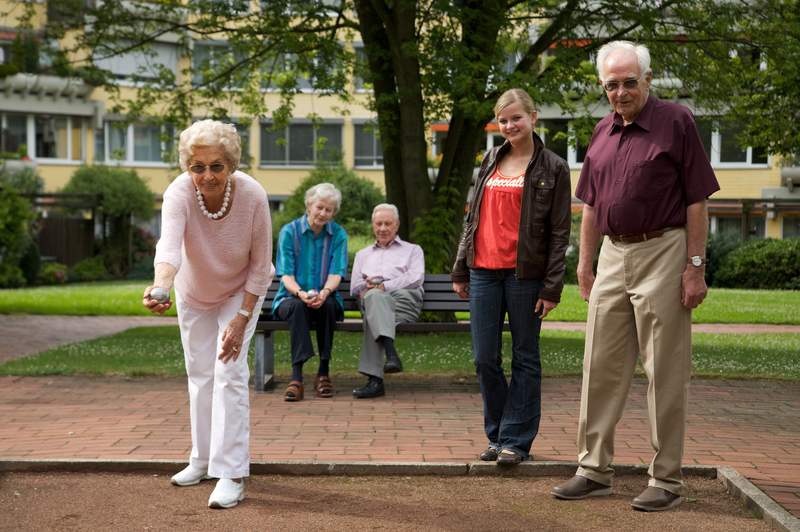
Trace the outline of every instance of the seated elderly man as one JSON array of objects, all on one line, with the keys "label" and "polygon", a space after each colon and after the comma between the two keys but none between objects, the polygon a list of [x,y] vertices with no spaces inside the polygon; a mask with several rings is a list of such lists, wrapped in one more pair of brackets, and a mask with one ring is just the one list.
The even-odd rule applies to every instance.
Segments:
[{"label": "seated elderly man", "polygon": [[384,373],[397,373],[402,371],[402,364],[394,346],[395,328],[397,324],[417,321],[423,304],[424,256],[420,246],[403,241],[397,235],[400,223],[398,209],[393,204],[379,204],[373,209],[372,224],[376,242],[358,252],[355,257],[351,278],[351,294],[360,297],[364,326],[364,333],[358,371],[369,378],[365,386],[353,390],[353,395],[357,398],[379,397],[385,394],[383,379]]}]

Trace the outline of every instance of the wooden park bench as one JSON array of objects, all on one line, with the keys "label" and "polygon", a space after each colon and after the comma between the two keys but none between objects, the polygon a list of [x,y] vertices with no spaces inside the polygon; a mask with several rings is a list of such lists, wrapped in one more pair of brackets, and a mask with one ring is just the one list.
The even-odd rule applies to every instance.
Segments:
[{"label": "wooden park bench", "polygon": [[[263,392],[274,387],[274,367],[275,353],[273,331],[285,331],[289,329],[288,322],[279,320],[272,315],[271,308],[279,287],[279,279],[272,282],[264,301],[254,337],[255,345],[255,367],[254,386],[256,392]],[[450,276],[446,274],[427,274],[424,281],[423,311],[441,311],[460,312],[469,310],[469,301],[460,299],[453,291]],[[397,332],[468,332],[470,328],[469,322],[419,322],[397,325]],[[337,290],[343,299],[345,310],[360,311],[358,298],[351,296],[349,292],[350,284],[348,279],[344,279]],[[359,332],[363,331],[363,321],[359,318],[336,323],[336,330]]]}]

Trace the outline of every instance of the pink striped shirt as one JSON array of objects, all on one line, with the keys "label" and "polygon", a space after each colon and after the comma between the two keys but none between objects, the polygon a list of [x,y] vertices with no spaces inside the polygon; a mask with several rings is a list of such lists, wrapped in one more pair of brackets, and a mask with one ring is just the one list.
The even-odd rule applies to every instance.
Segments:
[{"label": "pink striped shirt", "polygon": [[233,173],[234,185],[230,212],[222,219],[212,220],[203,215],[197,202],[194,185],[188,173],[181,174],[168,187],[163,197],[161,237],[156,247],[155,263],[168,263],[178,270],[174,286],[188,306],[203,309],[212,309],[243,290],[259,296],[265,295],[274,274],[274,268],[271,262],[272,250],[271,220],[266,192],[258,182],[243,172],[237,171]]}]

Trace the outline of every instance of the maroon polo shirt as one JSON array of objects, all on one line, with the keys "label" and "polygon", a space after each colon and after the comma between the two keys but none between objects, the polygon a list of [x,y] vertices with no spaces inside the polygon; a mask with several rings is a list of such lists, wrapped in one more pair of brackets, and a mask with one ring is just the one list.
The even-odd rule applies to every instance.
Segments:
[{"label": "maroon polo shirt", "polygon": [[642,233],[686,224],[686,209],[689,205],[704,200],[720,188],[706,155],[692,115],[684,106],[658,99],[651,95],[638,116],[631,124],[624,126],[622,117],[614,112],[603,118],[596,126],[585,158],[576,191],[576,197],[595,208],[598,229],[604,235],[624,235]]}]

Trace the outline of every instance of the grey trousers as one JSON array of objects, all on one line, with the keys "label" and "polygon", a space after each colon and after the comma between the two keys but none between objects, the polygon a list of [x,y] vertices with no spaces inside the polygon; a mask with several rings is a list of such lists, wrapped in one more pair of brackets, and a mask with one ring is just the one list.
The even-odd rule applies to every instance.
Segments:
[{"label": "grey trousers", "polygon": [[423,292],[421,288],[413,289],[400,289],[389,293],[376,289],[368,290],[361,299],[361,305],[364,324],[364,332],[360,357],[359,372],[366,375],[380,378],[384,377],[385,350],[382,344],[376,340],[382,335],[394,339],[396,324],[413,322],[417,320],[421,311],[423,302]]}]

